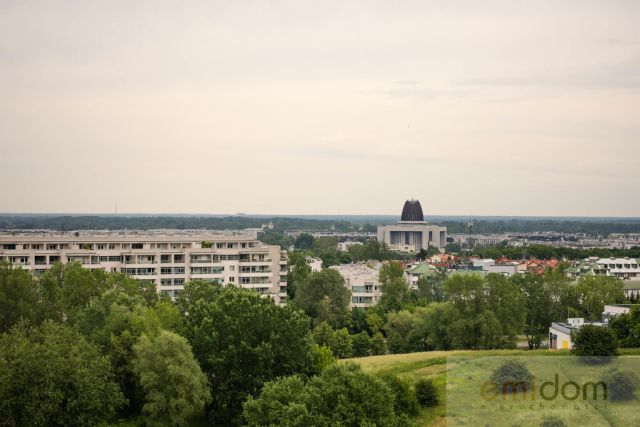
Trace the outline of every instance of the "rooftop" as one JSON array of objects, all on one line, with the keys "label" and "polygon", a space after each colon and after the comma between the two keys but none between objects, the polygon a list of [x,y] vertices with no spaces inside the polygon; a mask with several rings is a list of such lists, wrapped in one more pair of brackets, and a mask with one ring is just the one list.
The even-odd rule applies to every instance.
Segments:
[{"label": "rooftop", "polygon": [[407,200],[404,205],[401,216],[401,222],[424,222],[424,217],[422,208],[420,202],[412,199],[413,200]]}]

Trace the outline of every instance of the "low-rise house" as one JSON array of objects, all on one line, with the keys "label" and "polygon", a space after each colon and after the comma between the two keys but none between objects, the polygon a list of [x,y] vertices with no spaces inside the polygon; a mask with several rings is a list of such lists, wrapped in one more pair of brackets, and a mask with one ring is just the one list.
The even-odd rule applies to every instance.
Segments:
[{"label": "low-rise house", "polygon": [[572,334],[585,325],[592,325],[605,327],[608,324],[600,322],[585,322],[583,318],[570,318],[565,322],[553,322],[549,329],[549,349],[573,349]]},{"label": "low-rise house", "polygon": [[416,263],[410,265],[406,267],[405,272],[405,277],[411,288],[416,289],[418,280],[422,277],[433,277],[439,275],[438,270],[435,266],[425,263]]},{"label": "low-rise house", "polygon": [[350,246],[358,245],[362,245],[363,243],[359,241],[345,241],[343,242],[339,242],[337,248],[338,251],[343,252],[347,252]]},{"label": "low-rise house", "polygon": [[566,274],[572,278],[577,278],[590,275],[599,276],[617,277],[623,280],[627,280],[640,279],[640,262],[636,259],[627,257],[623,258],[614,258],[616,257],[606,258],[590,257],[577,262],[571,267],[566,270]]}]

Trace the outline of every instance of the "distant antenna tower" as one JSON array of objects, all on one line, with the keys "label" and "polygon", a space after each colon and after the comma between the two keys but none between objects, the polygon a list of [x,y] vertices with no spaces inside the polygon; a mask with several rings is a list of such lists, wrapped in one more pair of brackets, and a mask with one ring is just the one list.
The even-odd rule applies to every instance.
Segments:
[{"label": "distant antenna tower", "polygon": [[471,236],[473,228],[473,223],[474,222],[470,221],[467,223],[468,237],[468,258],[472,257],[471,256],[471,252],[472,240]]},{"label": "distant antenna tower", "polygon": [[115,206],[115,216],[117,216],[118,212],[118,205],[116,201]]}]

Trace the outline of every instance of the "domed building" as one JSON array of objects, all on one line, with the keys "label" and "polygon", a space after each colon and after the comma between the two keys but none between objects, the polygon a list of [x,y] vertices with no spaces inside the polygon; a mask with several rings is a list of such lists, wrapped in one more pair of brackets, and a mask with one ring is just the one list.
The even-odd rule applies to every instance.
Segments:
[{"label": "domed building", "polygon": [[423,211],[420,202],[412,199],[406,201],[403,207],[400,221],[393,225],[379,226],[377,232],[377,237],[379,242],[387,244],[391,250],[406,252],[418,252],[422,249],[426,250],[430,247],[434,247],[443,252],[446,244],[447,228],[428,224],[424,219]]}]

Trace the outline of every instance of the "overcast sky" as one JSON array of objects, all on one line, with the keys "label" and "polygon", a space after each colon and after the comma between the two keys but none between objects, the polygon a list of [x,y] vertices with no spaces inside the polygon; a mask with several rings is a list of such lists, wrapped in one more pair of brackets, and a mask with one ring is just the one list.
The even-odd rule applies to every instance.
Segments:
[{"label": "overcast sky", "polygon": [[113,212],[116,202],[121,213],[399,214],[405,198],[418,197],[426,214],[640,216],[640,1],[516,1],[371,1],[327,0],[317,1],[26,1],[0,0],[0,212]]}]

